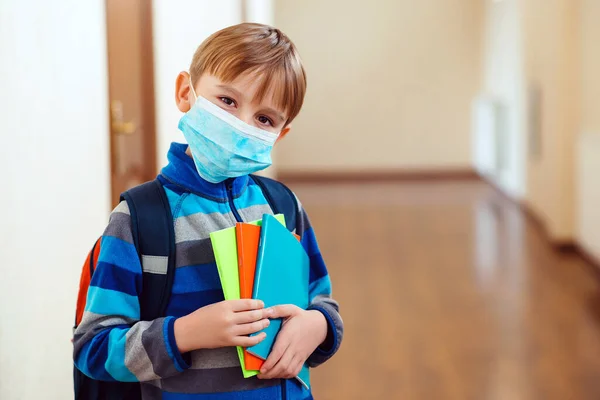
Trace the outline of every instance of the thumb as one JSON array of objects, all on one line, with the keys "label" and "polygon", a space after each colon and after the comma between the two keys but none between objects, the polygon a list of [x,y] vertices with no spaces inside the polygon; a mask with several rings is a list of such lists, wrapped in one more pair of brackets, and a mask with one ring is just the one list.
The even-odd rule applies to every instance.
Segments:
[{"label": "thumb", "polygon": [[286,305],[280,305],[271,307],[273,313],[268,317],[271,319],[284,318],[288,318],[296,315],[303,310],[294,305],[288,304]]}]

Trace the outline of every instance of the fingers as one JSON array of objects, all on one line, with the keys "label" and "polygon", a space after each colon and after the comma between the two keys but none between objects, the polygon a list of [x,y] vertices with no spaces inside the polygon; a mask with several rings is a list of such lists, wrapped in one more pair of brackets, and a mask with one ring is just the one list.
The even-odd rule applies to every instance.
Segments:
[{"label": "fingers", "polygon": [[270,319],[264,319],[250,323],[242,324],[234,326],[234,334],[237,336],[244,336],[253,334],[258,332],[268,327],[270,323]]},{"label": "fingers", "polygon": [[259,300],[251,299],[243,299],[241,300],[230,300],[228,301],[231,306],[232,311],[237,312],[264,309],[264,302]]},{"label": "fingers", "polygon": [[238,336],[234,338],[232,345],[235,346],[239,346],[247,348],[250,347],[255,346],[266,338],[266,334],[262,332],[254,336]]},{"label": "fingers", "polygon": [[[293,377],[293,369],[297,363],[294,363],[294,356],[289,347],[288,347],[279,360],[272,369],[267,371],[266,373],[262,374],[262,379],[287,378]],[[261,371],[263,370],[261,367]]]},{"label": "fingers", "polygon": [[294,305],[278,305],[271,308],[274,312],[268,317],[272,319],[279,318],[288,318],[298,314],[302,309]]},{"label": "fingers", "polygon": [[258,310],[244,311],[238,312],[234,314],[234,322],[237,324],[245,324],[254,322],[262,319],[266,319],[271,317],[273,313],[273,309],[256,309]]},{"label": "fingers", "polygon": [[303,363],[301,359],[300,359],[297,355],[292,357],[291,361],[286,368],[283,369],[283,371],[279,377],[278,375],[279,378],[288,379],[294,378],[298,376],[302,367]]},{"label": "fingers", "polygon": [[280,335],[276,339],[272,350],[267,359],[263,365],[261,369],[261,373],[266,373],[270,371],[280,360],[289,346],[289,341],[285,340],[285,337]]},{"label": "fingers", "polygon": [[295,365],[295,367],[294,367],[290,378],[293,378],[298,376],[304,364],[304,361],[300,359],[294,359]]}]

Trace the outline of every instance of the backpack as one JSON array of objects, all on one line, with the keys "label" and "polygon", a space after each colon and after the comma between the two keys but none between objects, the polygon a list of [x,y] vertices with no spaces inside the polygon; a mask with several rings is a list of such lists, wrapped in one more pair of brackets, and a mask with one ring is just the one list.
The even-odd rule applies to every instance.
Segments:
[{"label": "backpack", "polygon": [[[140,321],[150,321],[164,316],[169,302],[175,269],[175,239],[172,213],[162,184],[158,178],[128,190],[121,195],[120,200],[128,203],[131,217],[133,240],[142,264],[143,274],[142,291],[139,296],[141,316]],[[141,400],[140,383],[99,381],[90,378],[74,366],[74,388],[75,400]],[[251,175],[251,179],[260,187],[274,214],[284,214],[287,230],[294,231],[298,217],[299,208],[296,198],[291,190],[280,182],[261,176]],[[84,312],[88,289],[96,266],[101,247],[101,237],[96,240],[88,254],[81,273],[76,309],[74,330],[79,326]]]}]

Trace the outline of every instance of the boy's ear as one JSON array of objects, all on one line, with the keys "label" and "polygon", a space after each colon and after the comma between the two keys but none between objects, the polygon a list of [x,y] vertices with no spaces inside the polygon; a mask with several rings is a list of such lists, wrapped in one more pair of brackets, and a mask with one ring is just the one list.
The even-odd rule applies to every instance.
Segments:
[{"label": "boy's ear", "polygon": [[276,143],[280,141],[282,139],[289,133],[291,129],[291,125],[288,125],[284,128],[283,128],[278,137],[276,141]]},{"label": "boy's ear", "polygon": [[193,100],[193,96],[191,95],[190,84],[190,76],[187,72],[183,71],[178,74],[176,81],[175,96],[176,103],[179,110],[184,113],[190,110]]}]

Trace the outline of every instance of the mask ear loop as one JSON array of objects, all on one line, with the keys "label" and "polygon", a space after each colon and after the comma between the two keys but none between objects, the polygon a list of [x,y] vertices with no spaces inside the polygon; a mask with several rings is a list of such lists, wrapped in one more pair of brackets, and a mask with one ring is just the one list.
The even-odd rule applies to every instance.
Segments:
[{"label": "mask ear loop", "polygon": [[189,74],[190,78],[189,81],[189,85],[192,93],[194,97],[194,104],[197,101],[198,97],[195,92],[195,91],[191,77],[191,74]]}]

